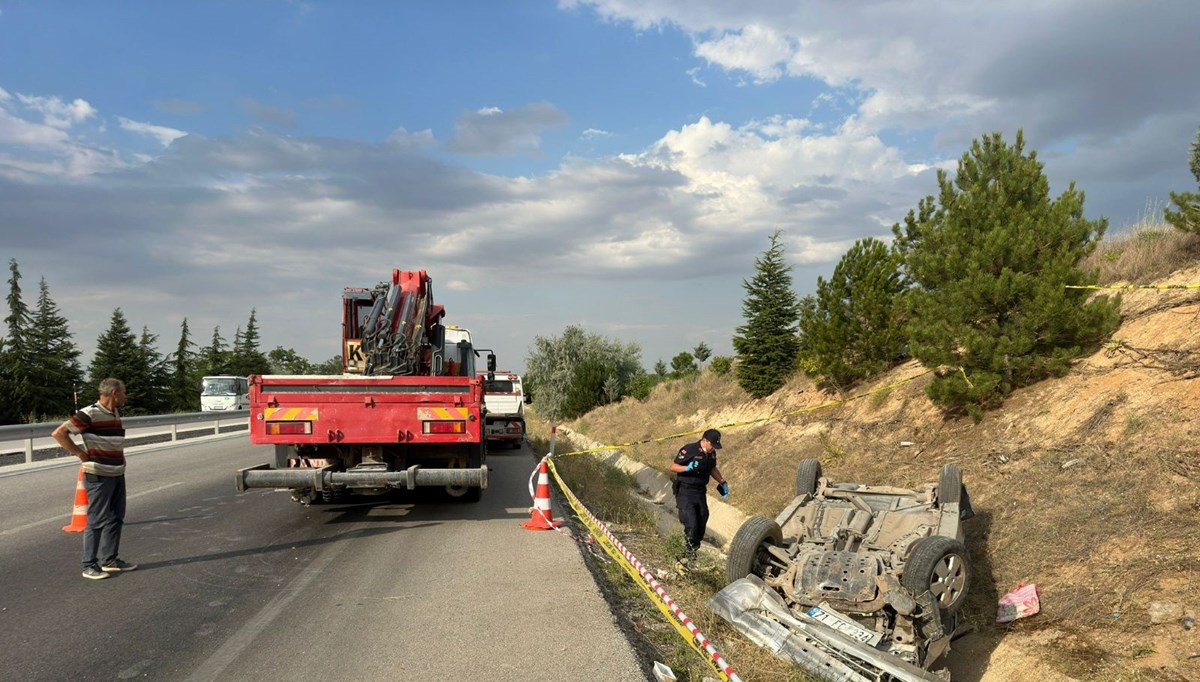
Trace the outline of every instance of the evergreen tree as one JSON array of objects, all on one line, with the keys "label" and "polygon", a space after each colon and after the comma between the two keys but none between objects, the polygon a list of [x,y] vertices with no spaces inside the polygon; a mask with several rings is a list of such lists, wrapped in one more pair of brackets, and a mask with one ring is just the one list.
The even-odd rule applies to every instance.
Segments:
[{"label": "evergreen tree", "polygon": [[97,347],[88,371],[89,379],[80,400],[81,404],[98,400],[98,385],[101,380],[110,377],[122,380],[126,385],[128,396],[126,411],[130,413],[140,407],[146,387],[135,383],[148,374],[144,361],[144,356],[137,339],[131,330],[121,308],[115,308],[112,314],[109,327],[97,338]]},{"label": "evergreen tree", "polygon": [[0,423],[16,423],[24,421],[28,417],[32,383],[29,373],[29,349],[25,338],[31,321],[29,309],[23,300],[20,284],[21,275],[17,261],[14,257],[10,262],[9,292],[7,298],[9,313],[4,319],[8,334],[0,354]]},{"label": "evergreen tree", "polygon": [[815,296],[802,299],[799,325],[803,348],[802,366],[809,375],[819,377],[832,386],[842,389],[863,378],[889,368],[902,353],[906,341],[898,304],[904,285],[900,269],[900,255],[879,240],[868,238],[859,241],[842,257],[828,281],[818,276]]},{"label": "evergreen tree", "polygon": [[229,360],[225,341],[220,333],[220,327],[216,326],[213,330],[212,338],[209,345],[200,351],[198,361],[200,376],[227,374]]},{"label": "evergreen tree", "polygon": [[172,402],[172,391],[171,374],[169,364],[157,348],[158,335],[152,334],[145,325],[138,343],[139,365],[139,374],[134,378],[135,383],[127,381],[127,386],[138,386],[137,401],[129,410],[129,414],[163,414],[170,411]]},{"label": "evergreen tree", "polygon": [[259,349],[260,337],[256,317],[256,310],[252,309],[249,319],[244,332],[239,328],[233,346],[230,373],[240,376],[248,376],[254,374],[266,374],[270,372],[270,363],[266,356]]},{"label": "evergreen tree", "polygon": [[1051,200],[1048,183],[1035,152],[1025,153],[1023,133],[1018,132],[1015,145],[1007,145],[998,132],[975,141],[960,161],[953,182],[943,170],[938,173],[940,192],[935,206],[932,197],[922,202],[918,215],[910,212],[902,229],[898,223],[893,230],[914,288],[905,296],[911,354],[928,367],[940,368],[928,391],[933,401],[952,410],[964,408],[976,419],[983,417],[981,408],[996,405],[1015,388],[1067,371],[1070,361],[1088,345],[1099,342],[1115,329],[1120,301],[1101,296],[1089,301],[1089,292],[1064,286],[1095,284],[1096,274],[1080,271],[1078,262],[1094,250],[1106,227],[1107,220],[1086,221],[1083,214],[1084,194],[1072,184],[1058,198]]},{"label": "evergreen tree", "polygon": [[668,368],[666,364],[663,360],[659,359],[654,366],[654,372],[660,379],[667,377],[668,373]]},{"label": "evergreen tree", "polygon": [[171,410],[185,412],[200,411],[199,395],[200,376],[198,372],[198,355],[193,349],[195,345],[190,339],[190,330],[186,316],[180,325],[181,333],[175,352],[169,355]]},{"label": "evergreen tree", "polygon": [[737,355],[736,373],[739,385],[751,395],[760,398],[770,395],[783,386],[796,369],[799,346],[797,331],[799,304],[792,288],[790,268],[785,262],[780,230],[770,236],[770,248],[755,262],[756,274],[750,281],[742,280],[747,296],[743,303],[743,313],[746,323],[738,328],[732,342]]},{"label": "evergreen tree", "polygon": [[[1177,210],[1165,209],[1163,218],[1180,230],[1200,235],[1200,192],[1171,192],[1170,197]],[[1190,170],[1200,186],[1200,129],[1198,129],[1196,140],[1193,144],[1189,165]]]},{"label": "evergreen tree", "polygon": [[71,336],[67,321],[51,298],[46,280],[42,278],[39,283],[37,307],[25,337],[29,353],[28,372],[31,381],[27,412],[33,421],[61,420],[76,410],[75,392],[83,387],[83,375],[80,363],[80,352]]},{"label": "evergreen tree", "polygon": [[685,350],[672,358],[672,374],[677,378],[696,373],[699,370],[694,361],[694,356]]},{"label": "evergreen tree", "polygon": [[701,342],[693,349],[692,354],[699,363],[705,362],[711,355],[711,350],[705,342]]},{"label": "evergreen tree", "polygon": [[727,356],[714,356],[709,366],[710,371],[719,376],[727,374],[732,369],[733,359]]}]

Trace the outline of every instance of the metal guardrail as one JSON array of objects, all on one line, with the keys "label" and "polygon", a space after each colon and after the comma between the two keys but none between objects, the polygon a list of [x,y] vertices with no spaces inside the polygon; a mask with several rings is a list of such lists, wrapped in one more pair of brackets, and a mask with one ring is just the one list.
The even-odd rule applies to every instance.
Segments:
[{"label": "metal guardrail", "polygon": [[[233,411],[215,411],[161,415],[122,417],[122,425],[126,430],[170,426],[171,441],[177,440],[177,427],[184,424],[212,422],[214,434],[219,434],[222,420],[228,422],[248,419],[249,410],[237,410]],[[50,422],[46,423],[8,425],[0,426],[0,442],[25,440],[25,463],[33,462],[33,439],[50,437],[53,432],[62,422]]]}]

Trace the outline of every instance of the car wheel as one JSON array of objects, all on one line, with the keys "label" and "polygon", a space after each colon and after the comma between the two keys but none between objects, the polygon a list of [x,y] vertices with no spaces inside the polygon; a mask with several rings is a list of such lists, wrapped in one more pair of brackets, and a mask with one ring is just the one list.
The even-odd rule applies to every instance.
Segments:
[{"label": "car wheel", "polygon": [[760,516],[752,516],[737,531],[730,545],[727,561],[727,577],[729,582],[754,574],[764,578],[769,564],[769,554],[766,549],[766,545],[778,545],[782,540],[782,532],[779,526],[774,520]]},{"label": "car wheel", "polygon": [[810,495],[815,495],[818,481],[822,475],[822,468],[819,460],[813,459],[805,459],[801,461],[796,474],[795,485],[795,496]]},{"label": "car wheel", "polygon": [[966,599],[970,576],[968,554],[963,543],[953,538],[942,536],[933,536],[918,540],[913,546],[905,563],[900,583],[915,595],[919,595],[927,591],[931,592],[941,611],[948,614],[954,614]]},{"label": "car wheel", "polygon": [[961,503],[963,486],[961,469],[955,464],[945,464],[940,471],[938,489],[938,502],[939,506],[943,504]]}]

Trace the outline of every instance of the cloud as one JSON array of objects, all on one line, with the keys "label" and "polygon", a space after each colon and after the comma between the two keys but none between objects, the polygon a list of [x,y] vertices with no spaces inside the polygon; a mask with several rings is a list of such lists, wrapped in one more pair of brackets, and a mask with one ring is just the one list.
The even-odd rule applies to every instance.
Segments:
[{"label": "cloud", "polygon": [[593,139],[603,137],[611,137],[613,133],[601,129],[589,128],[583,131],[581,137],[585,139]]},{"label": "cloud", "polygon": [[44,125],[61,130],[69,129],[74,125],[95,116],[96,110],[85,100],[78,98],[68,103],[55,96],[47,97],[22,95],[18,93],[17,98],[19,102],[29,109],[41,114]]},{"label": "cloud", "polygon": [[504,111],[496,107],[487,107],[474,112],[462,114],[456,122],[454,135],[447,141],[446,146],[450,151],[470,155],[501,155],[519,152],[536,152],[540,149],[542,132],[549,128],[561,127],[569,121],[567,115],[549,102],[537,102],[512,111]]},{"label": "cloud", "polygon": [[714,40],[702,41],[696,45],[696,54],[727,69],[745,71],[753,75],[757,82],[767,82],[775,80],[783,74],[783,65],[795,51],[787,39],[769,28],[751,24],[734,33],[727,33]]},{"label": "cloud", "polygon": [[296,115],[294,111],[263,104],[248,98],[242,101],[243,109],[252,116],[260,120],[288,129],[294,129],[296,125]]},{"label": "cloud", "polygon": [[168,146],[175,140],[187,134],[186,132],[168,127],[160,126],[130,120],[123,117],[117,117],[121,128],[133,132],[149,136],[155,139],[164,147]]}]

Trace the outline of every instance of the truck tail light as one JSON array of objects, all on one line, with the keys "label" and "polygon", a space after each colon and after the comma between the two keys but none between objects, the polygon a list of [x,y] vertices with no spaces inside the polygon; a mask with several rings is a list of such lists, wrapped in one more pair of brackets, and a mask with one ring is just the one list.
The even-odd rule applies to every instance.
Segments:
[{"label": "truck tail light", "polygon": [[265,423],[265,431],[266,435],[307,435],[312,433],[312,422],[308,421],[277,421]]},{"label": "truck tail light", "polygon": [[466,432],[466,421],[422,421],[423,433],[428,434],[462,434]]}]

